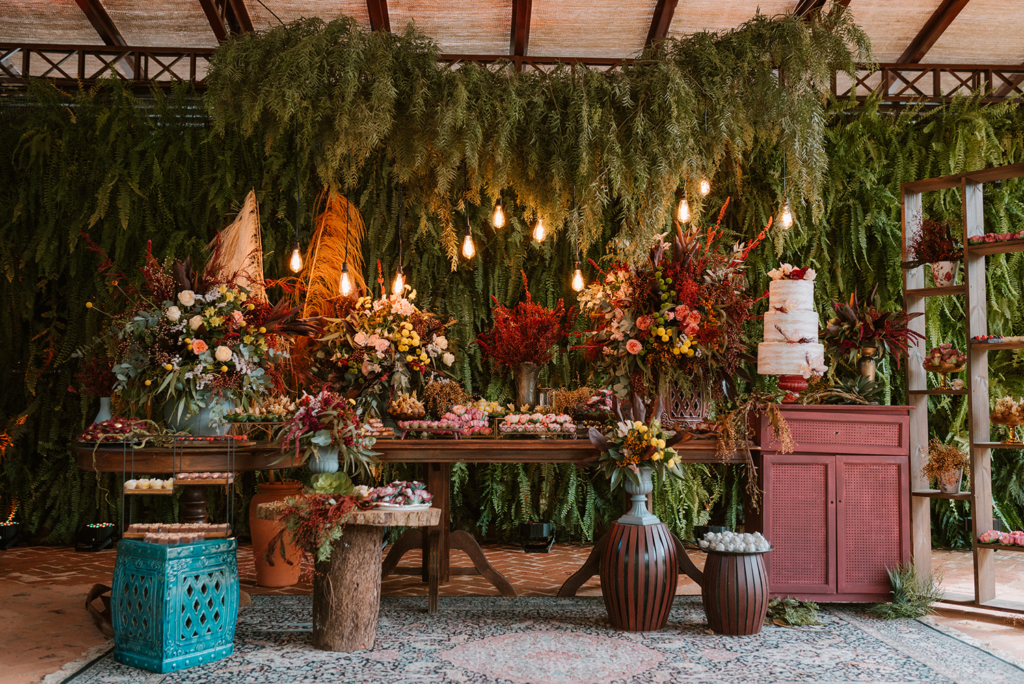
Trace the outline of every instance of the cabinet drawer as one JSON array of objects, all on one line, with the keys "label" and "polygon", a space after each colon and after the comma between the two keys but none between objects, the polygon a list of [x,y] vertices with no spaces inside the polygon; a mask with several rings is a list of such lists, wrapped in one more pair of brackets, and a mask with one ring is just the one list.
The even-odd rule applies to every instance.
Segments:
[{"label": "cabinet drawer", "polygon": [[[853,413],[830,412],[822,413],[807,411],[784,411],[785,418],[796,444],[796,451],[810,453],[882,455],[905,455],[909,453],[909,416],[892,414],[860,415]],[[765,417],[762,432],[766,439],[766,450],[778,451],[779,445]]]}]

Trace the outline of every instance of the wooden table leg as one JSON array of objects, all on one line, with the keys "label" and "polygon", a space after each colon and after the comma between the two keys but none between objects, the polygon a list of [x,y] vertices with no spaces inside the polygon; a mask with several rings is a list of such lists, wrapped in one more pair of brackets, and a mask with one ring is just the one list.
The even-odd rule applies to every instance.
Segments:
[{"label": "wooden table leg", "polygon": [[427,463],[426,489],[432,494],[432,505],[440,510],[441,514],[440,524],[435,527],[427,528],[423,537],[423,582],[430,584],[429,569],[431,565],[430,555],[431,553],[430,534],[436,532],[439,536],[437,551],[440,557],[436,566],[440,574],[437,580],[438,585],[450,582],[450,477],[451,463]]},{"label": "wooden table leg", "polygon": [[421,569],[404,567],[397,568],[401,558],[411,550],[425,548],[427,542],[424,537],[423,530],[416,528],[405,531],[401,536],[392,546],[383,562],[382,577],[386,577],[392,573],[401,574],[421,574]]},{"label": "wooden table leg", "polygon": [[183,486],[181,496],[179,500],[181,514],[180,517],[182,523],[204,523],[208,522],[208,516],[206,490],[206,486],[202,485],[195,486]]},{"label": "wooden table leg", "polygon": [[447,554],[442,553],[441,548],[442,534],[435,528],[429,528],[424,535],[427,541],[429,563],[427,568],[428,580],[428,592],[427,611],[429,615],[437,614],[439,607],[439,582],[443,572],[442,566],[442,560],[447,560]]},{"label": "wooden table leg", "polygon": [[458,530],[450,533],[451,547],[465,552],[470,558],[473,563],[476,573],[481,575],[497,588],[502,596],[509,597],[517,597],[517,593],[509,581],[503,575],[493,568],[487,560],[482,549],[473,536],[464,531]]},{"label": "wooden table leg", "polygon": [[316,563],[313,592],[313,622],[312,643],[316,649],[340,652],[358,651],[372,648],[375,641],[381,594],[381,569],[380,552],[383,528],[363,525],[350,525],[345,528],[343,536],[335,543],[329,561]]},{"label": "wooden table leg", "polygon": [[607,533],[598,540],[583,566],[575,573],[566,580],[560,588],[557,594],[558,597],[573,597],[581,586],[587,582],[590,578],[599,574],[600,563],[600,559],[603,552],[608,543],[608,535]]},{"label": "wooden table leg", "polygon": [[681,540],[676,535],[671,534],[671,536],[677,552],[677,559],[679,572],[686,575],[695,582],[698,586],[703,587],[703,572],[697,567],[689,556],[685,547]]}]

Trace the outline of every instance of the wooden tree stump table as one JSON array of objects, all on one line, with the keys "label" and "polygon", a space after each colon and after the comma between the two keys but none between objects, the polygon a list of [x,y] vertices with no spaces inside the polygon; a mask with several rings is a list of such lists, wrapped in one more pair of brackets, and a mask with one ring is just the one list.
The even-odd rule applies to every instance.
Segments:
[{"label": "wooden tree stump table", "polygon": [[[374,510],[354,512],[341,537],[334,545],[329,561],[316,562],[313,589],[313,621],[312,644],[320,650],[348,652],[370,649],[374,646],[381,596],[381,553],[383,527],[401,527],[437,526],[442,518],[439,507],[417,511],[390,511]],[[258,505],[257,516],[262,519],[278,520],[283,507],[283,501]],[[434,549],[433,558],[439,558],[439,549]],[[430,535],[436,545],[439,535]]]}]

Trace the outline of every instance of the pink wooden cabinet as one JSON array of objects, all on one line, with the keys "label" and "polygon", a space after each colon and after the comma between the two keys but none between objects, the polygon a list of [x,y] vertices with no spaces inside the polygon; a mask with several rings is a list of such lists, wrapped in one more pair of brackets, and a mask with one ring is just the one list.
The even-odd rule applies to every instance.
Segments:
[{"label": "pink wooden cabinet", "polygon": [[758,529],[776,549],[765,557],[771,595],[830,602],[877,602],[891,599],[887,568],[910,562],[909,489],[909,406],[786,406],[783,411],[797,445],[793,454],[779,454],[766,419],[762,420],[757,438],[762,450],[755,458],[764,492],[761,511],[748,513],[748,529]]}]

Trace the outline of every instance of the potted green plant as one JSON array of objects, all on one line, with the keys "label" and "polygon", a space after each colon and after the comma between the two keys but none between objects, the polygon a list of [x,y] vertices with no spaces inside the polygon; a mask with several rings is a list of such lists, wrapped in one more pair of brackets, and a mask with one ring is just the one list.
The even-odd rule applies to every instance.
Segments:
[{"label": "potted green plant", "polygon": [[946,287],[955,284],[957,267],[963,255],[963,248],[954,237],[959,228],[952,222],[929,219],[923,221],[920,230],[913,234],[908,244],[910,260],[903,264],[904,268],[915,268],[926,263],[931,264],[932,274],[936,287]]},{"label": "potted green plant", "polygon": [[920,313],[909,314],[902,310],[882,311],[877,298],[877,284],[867,299],[862,302],[855,291],[848,301],[833,301],[832,306],[834,315],[820,333],[819,338],[832,353],[847,354],[851,362],[859,359],[858,368],[861,375],[875,381],[876,360],[880,354],[892,353],[899,368],[900,358],[907,353],[908,345],[915,340],[924,340],[923,335],[908,328],[909,321],[924,314]]},{"label": "potted green plant", "polygon": [[929,455],[927,463],[923,466],[922,471],[927,477],[937,479],[939,491],[948,494],[955,494],[960,492],[964,468],[968,467],[969,461],[967,455],[957,444],[944,444],[934,437],[929,444]]}]

